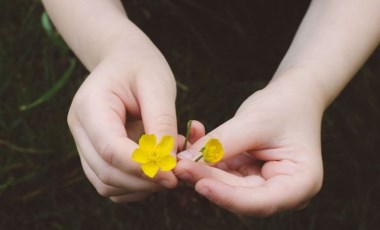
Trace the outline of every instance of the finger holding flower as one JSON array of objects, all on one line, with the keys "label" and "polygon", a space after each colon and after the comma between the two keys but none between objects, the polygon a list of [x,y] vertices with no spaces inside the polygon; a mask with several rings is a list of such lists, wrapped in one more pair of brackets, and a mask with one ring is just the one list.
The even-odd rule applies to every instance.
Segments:
[{"label": "finger holding flower", "polygon": [[[241,105],[235,116],[201,138],[186,150],[178,154],[179,161],[174,171],[176,176],[180,179],[195,184],[195,190],[215,204],[235,213],[257,216],[267,216],[284,210],[301,208],[317,193],[321,186],[322,180],[322,165],[319,134],[322,111],[318,108],[312,107],[308,101],[298,97],[294,98],[294,94],[288,91],[279,93],[280,89],[269,87],[254,94]],[[198,151],[211,142],[214,138],[219,140],[223,147],[224,155],[220,163],[204,164],[194,161],[202,153]],[[282,103],[286,98],[289,103]]]},{"label": "finger holding flower", "polygon": [[[171,153],[174,148],[174,137],[167,135],[162,136],[160,142],[157,144],[157,139],[155,134],[142,134],[138,141],[139,145],[132,153],[131,158],[134,162],[141,164],[141,169],[144,174],[150,178],[154,178],[159,171],[166,172],[170,171],[176,167],[177,159]],[[185,149],[189,140],[195,141],[202,137],[205,133],[203,124],[198,121],[194,121],[190,120],[188,123],[186,137],[179,135],[177,139],[179,143],[178,142],[177,150]],[[206,153],[206,161],[215,161],[217,157],[219,162],[223,154],[223,150],[220,143],[216,140],[211,140],[210,144],[206,145],[202,150]],[[202,157],[201,155],[198,160]]]},{"label": "finger holding flower", "polygon": [[223,159],[224,151],[222,144],[219,141],[219,140],[215,138],[210,138],[205,145],[200,151],[203,154],[194,161],[196,162],[203,158],[203,160],[207,163],[216,163]]},{"label": "finger holding flower", "polygon": [[166,172],[172,170],[176,165],[176,158],[170,154],[174,147],[174,140],[172,136],[163,136],[158,144],[156,144],[156,138],[155,134],[143,134],[139,140],[139,148],[135,149],[132,154],[132,160],[136,162],[141,164],[141,168],[145,175],[151,178],[155,177],[155,176],[159,170]]}]

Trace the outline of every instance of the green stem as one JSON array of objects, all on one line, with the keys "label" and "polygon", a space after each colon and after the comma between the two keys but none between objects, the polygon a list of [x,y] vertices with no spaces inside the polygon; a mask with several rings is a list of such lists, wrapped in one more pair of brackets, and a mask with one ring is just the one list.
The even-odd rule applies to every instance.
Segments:
[{"label": "green stem", "polygon": [[187,123],[187,127],[185,139],[184,145],[182,150],[186,150],[187,146],[187,143],[189,138],[190,132],[192,121],[193,120],[189,120]]},{"label": "green stem", "polygon": [[198,162],[199,160],[203,158],[203,155],[201,155],[197,158],[196,158],[194,162]]}]

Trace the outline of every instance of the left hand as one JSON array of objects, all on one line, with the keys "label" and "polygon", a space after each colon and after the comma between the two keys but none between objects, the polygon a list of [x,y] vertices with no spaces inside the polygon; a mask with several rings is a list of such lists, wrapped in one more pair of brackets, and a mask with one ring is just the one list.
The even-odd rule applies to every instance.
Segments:
[{"label": "left hand", "polygon": [[236,213],[257,216],[267,216],[284,210],[302,208],[321,188],[323,173],[320,142],[320,132],[322,109],[312,103],[312,99],[298,95],[289,87],[280,83],[275,83],[255,93],[242,104],[234,117],[194,143],[189,149],[179,154],[182,159],[195,159],[200,155],[199,151],[210,137],[219,139],[223,145],[225,152],[224,160],[215,165],[208,165],[194,162],[190,160],[180,160],[174,171],[177,177],[185,181],[194,183],[196,191],[204,196],[212,202],[226,209]]}]

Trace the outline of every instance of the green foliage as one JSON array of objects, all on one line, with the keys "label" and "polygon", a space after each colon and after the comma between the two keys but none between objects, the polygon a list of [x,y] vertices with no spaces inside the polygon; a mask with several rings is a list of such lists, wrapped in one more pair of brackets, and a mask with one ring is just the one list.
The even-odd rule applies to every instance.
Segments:
[{"label": "green foliage", "polygon": [[[378,152],[380,148],[380,100],[378,90],[380,86],[380,51],[376,52],[327,112],[323,124],[323,140],[325,180],[321,193],[302,211],[288,212],[264,219],[237,216],[215,206],[196,194],[192,188],[183,185],[173,190],[157,193],[144,202],[124,205],[116,205],[99,196],[84,176],[73,141],[66,124],[66,116],[71,100],[87,73],[72,54],[50,22],[39,1],[0,1],[0,114],[0,229],[209,229],[331,229],[379,229],[380,159]],[[144,1],[127,0],[128,13],[132,20],[146,32],[161,50],[169,62],[177,79],[178,91],[177,107],[180,132],[184,134],[188,119],[200,119],[210,130],[232,116],[242,101],[256,90],[265,86],[286,50],[308,4],[304,1],[232,1],[228,0],[206,1],[185,0],[173,1]],[[20,111],[18,107],[31,102],[34,108]]]},{"label": "green foliage", "polygon": [[31,103],[22,105],[19,108],[20,111],[25,111],[35,107],[46,101],[47,101],[55,95],[66,83],[72,74],[75,67],[75,65],[76,61],[73,59],[69,59],[69,65],[67,69],[63,75],[55,84],[39,97]]}]

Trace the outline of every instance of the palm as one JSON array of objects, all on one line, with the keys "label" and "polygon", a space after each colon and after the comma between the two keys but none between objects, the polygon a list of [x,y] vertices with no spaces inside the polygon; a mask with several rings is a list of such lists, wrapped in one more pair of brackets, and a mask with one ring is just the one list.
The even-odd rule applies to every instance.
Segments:
[{"label": "palm", "polygon": [[256,159],[247,153],[243,153],[234,156],[228,159],[223,161],[217,165],[218,168],[242,178],[244,178],[244,181],[250,186],[256,186],[260,185],[264,183],[265,179],[262,174],[262,169],[265,164],[263,161]]},{"label": "palm", "polygon": [[[195,189],[214,203],[233,212],[259,216],[272,214],[281,210],[298,208],[304,205],[320,189],[322,178],[322,166],[320,154],[319,132],[321,112],[312,109],[304,100],[286,100],[293,103],[283,103],[284,98],[276,92],[272,94],[261,92],[247,99],[242,105],[234,117],[194,143],[192,149],[199,150],[209,138],[217,138],[222,142],[225,149],[225,156],[223,161],[214,166],[205,165],[188,161],[184,161],[179,163],[175,172],[178,177],[182,179],[182,175],[192,179],[189,181],[195,183]],[[190,178],[184,172],[191,174]]]}]

